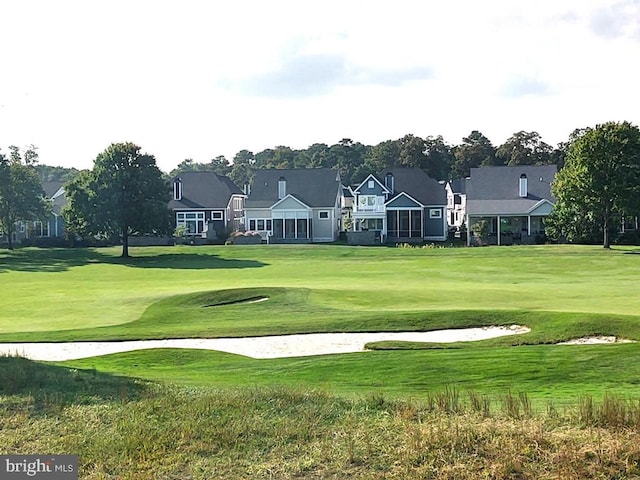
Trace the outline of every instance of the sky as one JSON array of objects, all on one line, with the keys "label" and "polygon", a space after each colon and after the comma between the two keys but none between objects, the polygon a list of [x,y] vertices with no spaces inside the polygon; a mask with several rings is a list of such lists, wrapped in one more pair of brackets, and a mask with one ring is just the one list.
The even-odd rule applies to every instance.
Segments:
[{"label": "sky", "polygon": [[518,130],[537,131],[551,146],[567,140],[572,130],[609,121],[640,123],[640,0],[367,0],[235,0],[108,0],[2,0],[0,7],[0,149],[6,154],[8,145],[37,146],[42,164],[90,169],[96,156],[112,143],[130,141],[156,157],[159,168],[168,172],[187,157],[201,163],[223,154],[230,162],[239,150],[260,151],[280,145],[302,150],[315,143],[337,144],[344,137],[370,146],[410,134],[422,137],[441,135],[449,144],[456,145],[473,130],[479,130],[497,147]]}]

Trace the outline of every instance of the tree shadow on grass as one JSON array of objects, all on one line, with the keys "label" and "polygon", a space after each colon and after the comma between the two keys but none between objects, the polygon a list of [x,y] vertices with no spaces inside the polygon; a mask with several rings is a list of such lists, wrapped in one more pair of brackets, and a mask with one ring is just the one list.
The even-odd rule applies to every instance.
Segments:
[{"label": "tree shadow on grass", "polygon": [[161,254],[153,256],[145,256],[125,258],[117,257],[112,257],[104,263],[119,264],[137,268],[158,268],[181,269],[233,269],[256,268],[262,267],[267,265],[266,263],[254,260],[241,260],[221,258],[217,255],[194,253],[178,253],[174,254]]},{"label": "tree shadow on grass", "polygon": [[61,272],[73,267],[82,266],[90,264],[114,264],[137,268],[203,269],[223,269],[256,268],[266,266],[263,262],[252,260],[240,260],[220,258],[219,256],[205,253],[173,253],[124,258],[118,257],[94,248],[43,249],[35,248],[25,248],[13,250],[0,250],[0,273],[11,271],[30,272]]},{"label": "tree shadow on grass", "polygon": [[7,396],[28,397],[31,403],[38,409],[46,410],[54,407],[58,408],[74,404],[92,404],[113,401],[127,401],[141,398],[150,386],[142,382],[124,377],[119,377],[97,372],[93,370],[77,370],[44,363],[35,362],[24,358],[12,356],[0,356],[0,395]]}]

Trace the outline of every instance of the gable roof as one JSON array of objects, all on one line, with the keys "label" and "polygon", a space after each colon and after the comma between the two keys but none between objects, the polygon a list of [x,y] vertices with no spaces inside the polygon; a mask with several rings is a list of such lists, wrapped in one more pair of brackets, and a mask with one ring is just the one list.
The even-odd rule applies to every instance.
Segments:
[{"label": "gable roof", "polygon": [[52,199],[57,192],[64,186],[64,182],[58,181],[45,181],[40,183],[47,198]]},{"label": "gable roof", "polygon": [[360,192],[360,188],[367,184],[370,179],[376,182],[381,188],[384,193],[390,192],[389,191],[389,190],[381,180],[373,174],[370,174],[352,190],[355,192]]},{"label": "gable roof", "polygon": [[65,206],[67,202],[64,190],[64,182],[56,181],[46,181],[41,183],[41,185],[46,197],[52,201],[52,211],[54,214],[59,216],[63,207]]},{"label": "gable roof", "polygon": [[179,179],[182,183],[182,199],[178,200],[172,199],[169,203],[169,209],[213,208],[226,208],[232,195],[242,195],[243,191],[232,182],[228,177],[217,174],[213,172],[184,172],[179,174],[172,179],[172,184]]},{"label": "gable roof", "polygon": [[[471,214],[527,214],[542,200],[546,200],[552,204],[557,200],[551,193],[551,184],[558,168],[554,165],[545,165],[543,166],[500,166],[472,168],[470,178],[467,182],[467,212]],[[527,181],[527,197],[519,197],[519,182],[522,174],[526,175]]]},{"label": "gable roof", "polygon": [[446,192],[444,186],[437,181],[433,179],[422,169],[415,167],[397,167],[385,170],[378,175],[383,179],[390,173],[393,177],[393,192],[390,200],[402,192],[404,192],[423,205],[446,205],[447,201],[446,196]]},{"label": "gable roof", "polygon": [[268,208],[280,201],[278,194],[278,183],[281,177],[286,180],[286,195],[291,195],[310,207],[333,207],[336,203],[342,187],[338,172],[328,168],[313,168],[311,169],[260,169],[256,171],[251,187],[250,193],[245,203],[245,208]]},{"label": "gable roof", "polygon": [[[401,208],[414,207],[421,208],[421,204],[415,199],[405,192],[401,192],[385,203],[386,207],[391,209],[395,208]],[[398,207],[395,206],[394,203],[398,204]]]}]

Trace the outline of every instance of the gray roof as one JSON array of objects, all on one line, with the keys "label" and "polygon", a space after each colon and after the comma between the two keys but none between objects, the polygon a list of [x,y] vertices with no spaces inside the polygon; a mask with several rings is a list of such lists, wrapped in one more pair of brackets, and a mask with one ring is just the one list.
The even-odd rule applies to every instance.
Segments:
[{"label": "gray roof", "polygon": [[47,198],[52,198],[64,184],[64,182],[58,181],[46,181],[41,183],[42,188]]},{"label": "gray roof", "polygon": [[286,194],[291,195],[310,207],[333,207],[336,203],[340,191],[342,187],[338,172],[332,169],[324,168],[313,168],[309,169],[259,169],[255,173],[250,192],[245,204],[245,208],[269,208],[280,200],[278,196],[278,182],[282,177],[286,182]]},{"label": "gray roof", "polygon": [[59,216],[63,207],[65,206],[67,202],[64,194],[64,190],[56,197],[53,196],[64,186],[64,182],[56,181],[47,181],[41,183],[45,196],[49,199],[53,199],[52,206],[52,210],[54,214]]},{"label": "gray roof", "polygon": [[390,200],[399,194],[403,192],[409,195],[423,205],[446,205],[447,201],[444,185],[433,179],[422,169],[415,167],[398,167],[385,170],[378,175],[379,180],[383,186],[386,175],[390,173],[393,175],[394,183],[394,191]]},{"label": "gray roof", "polygon": [[[557,171],[556,165],[547,165],[543,166],[504,166],[471,168],[471,178],[467,182],[467,214],[509,215],[526,214],[543,200],[555,203],[556,199],[551,193],[551,183]],[[519,184],[522,174],[526,175],[527,181],[527,197],[519,197]]]},{"label": "gray roof", "polygon": [[182,182],[182,199],[178,200],[172,199],[169,203],[169,209],[176,209],[217,208],[217,209],[226,208],[229,203],[231,196],[235,194],[239,195],[243,194],[242,190],[233,183],[228,177],[217,174],[213,172],[184,172],[175,176],[172,180],[172,184],[179,178]]},{"label": "gray roof", "polygon": [[466,185],[467,179],[463,178],[459,178],[459,179],[450,180],[449,183],[451,189],[454,194],[466,194]]}]

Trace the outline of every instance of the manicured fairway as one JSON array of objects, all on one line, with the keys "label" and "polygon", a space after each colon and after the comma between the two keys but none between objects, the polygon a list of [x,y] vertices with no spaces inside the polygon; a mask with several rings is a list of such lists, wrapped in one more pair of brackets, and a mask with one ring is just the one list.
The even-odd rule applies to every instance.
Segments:
[{"label": "manicured fairway", "polygon": [[[367,248],[313,245],[309,246],[183,247],[131,249],[134,258],[125,261],[118,258],[119,249],[39,250],[0,251],[0,342],[247,336],[318,332],[428,330],[455,327],[521,324],[533,329],[530,334],[444,348],[427,345],[387,345],[383,347],[429,348],[421,351],[393,351],[260,362],[218,353],[169,351],[137,352],[69,363],[125,375],[202,385],[288,384],[318,386],[347,395],[379,389],[394,395],[416,396],[452,384],[479,391],[521,389],[539,398],[568,399],[587,393],[599,396],[609,391],[632,395],[640,394],[635,378],[640,378],[639,344],[565,347],[548,345],[564,340],[594,335],[611,335],[640,341],[640,256],[634,248],[606,250],[587,246],[545,246],[443,249]],[[269,300],[257,303],[241,303],[245,300],[263,296]]]}]

